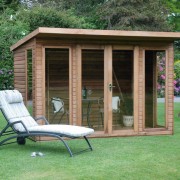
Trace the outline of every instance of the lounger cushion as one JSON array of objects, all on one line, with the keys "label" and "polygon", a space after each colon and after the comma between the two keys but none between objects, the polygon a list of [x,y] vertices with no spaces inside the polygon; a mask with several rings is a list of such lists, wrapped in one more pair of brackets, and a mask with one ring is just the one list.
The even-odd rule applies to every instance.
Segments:
[{"label": "lounger cushion", "polygon": [[[24,122],[22,123],[26,126],[24,127],[29,127],[38,126],[38,124],[31,116],[28,116],[24,117],[18,117],[10,119],[9,120],[10,123],[17,122],[15,121],[19,121]],[[25,130],[22,124],[18,123],[19,124],[15,124],[14,127],[17,131],[21,132],[25,131]]]},{"label": "lounger cushion", "polygon": [[40,126],[36,126],[30,127],[27,129],[31,132],[46,132],[53,133],[51,132],[64,135],[74,137],[79,137],[89,135],[93,133],[94,131],[93,129],[84,127],[77,126],[71,125],[42,125]]},{"label": "lounger cushion", "polygon": [[[22,95],[16,90],[8,90],[4,91],[0,91],[0,98],[1,106],[5,115],[9,120],[15,118],[25,117],[30,116],[30,115],[28,111],[23,102],[23,101],[16,103],[10,103],[8,102],[12,102],[10,97],[12,97],[17,95],[18,98],[16,98],[16,101],[20,101],[20,100],[22,96],[19,96],[19,94]],[[7,100],[8,98],[6,97],[9,97],[9,101]],[[16,95],[14,95],[15,93]],[[15,99],[14,100],[15,102]]]},{"label": "lounger cushion", "polygon": [[[22,100],[22,95],[18,92],[20,91],[14,90],[6,90],[4,91],[0,91],[0,96],[1,108],[2,108],[4,113],[6,117],[9,121],[11,123],[18,121],[22,121],[27,127],[35,126],[39,125],[37,123],[30,115]],[[19,123],[15,125],[14,124],[14,128],[18,131],[24,131],[24,128],[21,123],[20,125]],[[15,104],[15,101],[19,101],[17,102]]]},{"label": "lounger cushion", "polygon": [[20,92],[19,94],[19,91],[15,90],[11,91],[13,90],[6,90],[5,92],[7,101],[9,104],[16,103],[21,103],[23,100],[23,98]]}]

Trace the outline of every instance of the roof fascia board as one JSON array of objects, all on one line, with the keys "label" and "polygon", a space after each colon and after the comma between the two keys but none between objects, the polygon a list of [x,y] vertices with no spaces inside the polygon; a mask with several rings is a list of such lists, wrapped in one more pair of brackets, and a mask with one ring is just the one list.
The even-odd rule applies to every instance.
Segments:
[{"label": "roof fascia board", "polygon": [[97,36],[101,37],[105,36],[114,37],[122,37],[147,38],[164,38],[170,40],[176,40],[180,39],[180,33],[178,32],[161,32],[143,31],[130,31],[112,30],[103,30],[85,29],[78,29],[60,28],[54,28],[40,27],[34,31],[26,36],[15,44],[10,47],[11,52],[23,44],[27,41],[40,34],[47,34],[62,35],[66,35],[93,36]]}]

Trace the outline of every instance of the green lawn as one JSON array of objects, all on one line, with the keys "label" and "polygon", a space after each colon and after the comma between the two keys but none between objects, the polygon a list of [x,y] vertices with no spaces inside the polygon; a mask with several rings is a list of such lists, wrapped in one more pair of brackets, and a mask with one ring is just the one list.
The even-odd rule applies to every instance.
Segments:
[{"label": "green lawn", "polygon": [[[86,153],[70,158],[68,153],[62,143],[56,141],[50,142],[39,142],[35,143],[28,141],[25,146],[21,146],[14,144],[0,147],[0,179],[6,180],[21,179],[56,180],[54,179],[63,180],[65,179],[70,180],[84,180],[88,179],[103,180],[115,179],[126,180],[176,180],[180,179],[180,118],[177,116],[180,111],[180,103],[175,103],[175,110],[174,114],[175,118],[175,131],[173,136],[166,135],[162,136],[121,137],[115,138],[102,138],[90,139],[95,151]],[[83,140],[72,140],[67,142],[75,150],[85,145]],[[30,156],[32,151],[41,151],[46,156],[33,158]],[[0,126],[2,126],[2,115],[0,118]]]}]

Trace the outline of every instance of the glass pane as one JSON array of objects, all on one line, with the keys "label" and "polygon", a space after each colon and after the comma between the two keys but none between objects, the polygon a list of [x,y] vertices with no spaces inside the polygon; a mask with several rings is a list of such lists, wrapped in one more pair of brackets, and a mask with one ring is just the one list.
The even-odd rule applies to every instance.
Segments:
[{"label": "glass pane", "polygon": [[33,115],[33,104],[32,89],[33,85],[32,84],[32,50],[30,49],[31,50],[27,50],[27,102],[28,100],[27,104],[28,102],[27,106],[28,104],[28,109],[31,115]]},{"label": "glass pane", "polygon": [[153,128],[164,127],[165,125],[165,99],[164,101],[165,95],[165,51],[153,51],[147,50],[149,51],[145,51],[145,128]]},{"label": "glass pane", "polygon": [[113,122],[113,128],[114,130],[119,129],[129,129],[133,128],[133,51],[131,50],[113,50],[113,77],[113,89],[112,102]]},{"label": "glass pane", "polygon": [[82,125],[92,127],[97,130],[103,130],[104,109],[103,97],[104,95],[104,50],[82,50]]},{"label": "glass pane", "polygon": [[157,83],[156,87],[157,95],[156,102],[157,100],[157,117],[154,118],[156,118],[155,127],[165,127],[166,123],[165,125],[165,77],[166,79],[165,70],[165,61],[166,63],[165,56],[165,52],[158,52],[156,53],[157,65],[157,79],[156,83]]},{"label": "glass pane", "polygon": [[46,66],[46,114],[51,124],[68,124],[69,122],[69,49],[65,49],[47,48],[46,50],[45,48]]}]

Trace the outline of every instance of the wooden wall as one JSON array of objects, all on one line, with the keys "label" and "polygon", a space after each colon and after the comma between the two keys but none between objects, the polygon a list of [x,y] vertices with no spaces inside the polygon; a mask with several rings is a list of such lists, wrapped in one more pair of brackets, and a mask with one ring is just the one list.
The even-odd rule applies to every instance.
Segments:
[{"label": "wooden wall", "polygon": [[172,133],[173,133],[174,127],[174,95],[174,83],[173,85],[174,79],[174,58],[173,43],[170,43],[166,52],[166,58],[167,56],[166,65],[166,78],[167,76],[166,85],[166,105],[166,128]]},{"label": "wooden wall", "polygon": [[[27,50],[28,50],[32,49],[33,55],[33,61],[34,63],[35,49],[35,42],[36,41],[32,40],[25,44],[26,45],[21,46],[13,52],[14,58],[14,85],[15,89],[17,89],[22,93],[25,103],[27,103]],[[33,73],[34,75],[34,70]],[[34,82],[34,79],[33,80]]]}]

